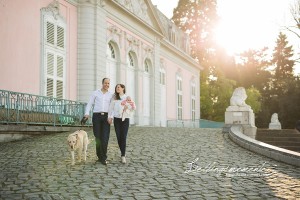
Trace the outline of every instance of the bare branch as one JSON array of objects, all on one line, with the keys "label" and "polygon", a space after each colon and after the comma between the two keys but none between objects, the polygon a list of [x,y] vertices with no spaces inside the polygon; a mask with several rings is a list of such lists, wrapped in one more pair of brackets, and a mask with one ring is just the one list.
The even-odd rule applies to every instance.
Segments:
[{"label": "bare branch", "polygon": [[300,34],[297,33],[297,32],[293,30],[289,27],[285,26],[285,28],[289,31],[293,33],[298,37],[300,38]]},{"label": "bare branch", "polygon": [[[294,21],[296,22],[296,26],[300,31],[300,0],[296,0],[294,4],[290,6],[290,12]],[[287,30],[293,33],[298,37],[300,38],[300,34],[299,34],[293,30],[289,27],[286,27]]]}]

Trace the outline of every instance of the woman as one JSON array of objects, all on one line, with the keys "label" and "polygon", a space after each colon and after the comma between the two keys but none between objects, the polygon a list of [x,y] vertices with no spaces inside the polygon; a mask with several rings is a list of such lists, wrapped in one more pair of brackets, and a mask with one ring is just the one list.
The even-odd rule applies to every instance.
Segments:
[{"label": "woman", "polygon": [[[129,125],[129,117],[128,113],[133,112],[131,111],[135,110],[135,105],[133,101],[125,94],[126,92],[125,85],[121,84],[117,84],[115,88],[115,93],[112,101],[111,102],[109,112],[109,118],[113,118],[113,121],[117,138],[119,147],[121,152],[121,162],[125,164],[126,162],[125,154],[126,150],[126,142]],[[127,113],[126,115],[124,114]]]}]

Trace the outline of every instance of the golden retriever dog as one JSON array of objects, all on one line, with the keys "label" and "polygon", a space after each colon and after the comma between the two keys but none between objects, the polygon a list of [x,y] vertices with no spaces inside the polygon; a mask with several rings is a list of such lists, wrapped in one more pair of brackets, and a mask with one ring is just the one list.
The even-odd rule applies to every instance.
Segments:
[{"label": "golden retriever dog", "polygon": [[86,161],[87,151],[88,146],[89,142],[88,135],[85,131],[81,130],[78,130],[68,136],[67,140],[68,142],[69,149],[71,153],[72,165],[76,164],[75,163],[75,156],[74,158],[75,151],[77,151],[78,157],[78,161],[81,162],[82,156],[82,152],[83,154],[83,158],[84,162]]}]

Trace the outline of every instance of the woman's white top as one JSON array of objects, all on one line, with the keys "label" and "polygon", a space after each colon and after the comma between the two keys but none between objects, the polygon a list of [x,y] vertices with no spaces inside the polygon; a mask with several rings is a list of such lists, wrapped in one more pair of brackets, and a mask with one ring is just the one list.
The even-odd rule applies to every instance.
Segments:
[{"label": "woman's white top", "polygon": [[125,99],[126,101],[127,95],[123,94],[125,95],[120,96],[120,100],[118,100],[112,99],[109,109],[109,113],[108,117],[111,118],[115,118],[113,117],[119,118],[123,118],[123,122],[124,120],[124,118],[130,118],[131,114],[135,108],[135,106],[132,106],[128,104],[125,105],[128,107],[124,113],[124,105],[121,105],[122,101],[123,103]]}]

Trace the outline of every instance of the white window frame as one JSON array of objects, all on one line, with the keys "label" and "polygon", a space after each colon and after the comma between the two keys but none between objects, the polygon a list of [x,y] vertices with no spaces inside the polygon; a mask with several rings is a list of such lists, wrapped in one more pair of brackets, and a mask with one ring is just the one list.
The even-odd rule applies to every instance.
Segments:
[{"label": "white window frame", "polygon": [[128,55],[128,64],[130,65],[127,65],[131,68],[135,68],[135,65],[134,58],[131,52],[129,52]]},{"label": "white window frame", "polygon": [[[67,54],[66,52],[67,42],[66,38],[67,36],[67,32],[65,20],[59,14],[59,12],[53,12],[53,8],[42,8],[41,11],[41,52],[42,50],[41,57],[41,95],[47,96],[48,91],[47,88],[47,80],[52,78],[53,82],[53,95],[50,97],[59,98],[66,99],[66,59]],[[54,54],[54,62],[53,75],[48,75],[47,70],[47,57],[49,53]],[[50,23],[54,25],[54,44],[48,43],[47,40],[47,23]],[[62,77],[58,76],[58,57],[62,57]],[[58,31],[59,27],[64,29],[62,39],[64,43],[59,43]],[[58,91],[57,89],[58,81],[62,81],[62,96],[58,96]],[[63,47],[59,46],[59,44],[63,44]]]},{"label": "white window frame", "polygon": [[182,120],[183,118],[183,99],[182,84],[182,80],[181,76],[177,75],[176,80],[176,86],[177,92],[176,96],[177,102],[176,101],[177,109],[177,120]]},{"label": "white window frame", "polygon": [[192,81],[191,84],[191,120],[194,121],[196,120],[196,85],[194,81]]},{"label": "white window frame", "polygon": [[160,84],[162,85],[166,85],[166,75],[164,74],[166,74],[164,69],[162,68],[160,68]]},{"label": "white window frame", "polygon": [[116,60],[116,54],[114,46],[110,43],[112,42],[109,42],[107,45],[107,54],[108,58],[113,59],[111,60]]},{"label": "white window frame", "polygon": [[144,72],[148,74],[150,74],[150,67],[148,62],[150,62],[146,59],[144,63]]}]

